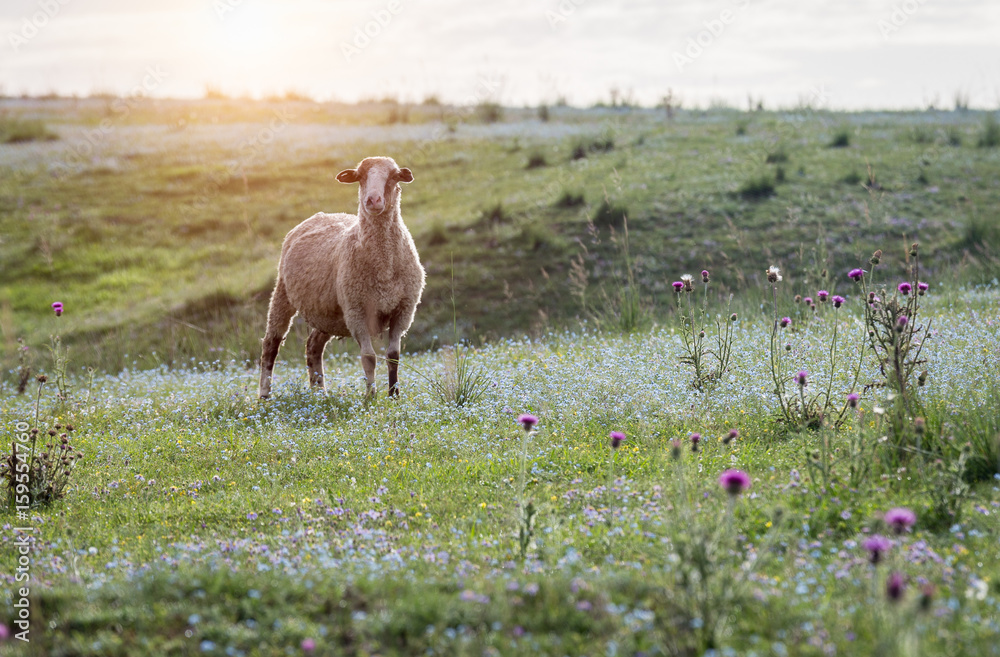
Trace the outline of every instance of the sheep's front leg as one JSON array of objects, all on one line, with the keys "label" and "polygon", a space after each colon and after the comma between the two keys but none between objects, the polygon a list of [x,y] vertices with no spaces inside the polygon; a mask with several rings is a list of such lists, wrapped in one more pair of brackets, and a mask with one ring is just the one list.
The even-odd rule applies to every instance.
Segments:
[{"label": "sheep's front leg", "polygon": [[404,330],[402,322],[394,322],[390,324],[386,355],[388,370],[388,377],[389,395],[393,397],[398,397],[399,392],[398,385],[398,368],[400,356],[400,350],[401,336]]},{"label": "sheep's front leg", "polygon": [[366,334],[355,335],[355,337],[361,349],[361,359],[367,383],[367,396],[373,396],[375,392],[375,378],[376,354],[372,344],[370,335]]},{"label": "sheep's front leg", "polygon": [[306,356],[307,366],[309,373],[310,385],[325,391],[323,360],[323,353],[326,345],[332,336],[317,329],[313,329],[308,337],[306,344]]}]

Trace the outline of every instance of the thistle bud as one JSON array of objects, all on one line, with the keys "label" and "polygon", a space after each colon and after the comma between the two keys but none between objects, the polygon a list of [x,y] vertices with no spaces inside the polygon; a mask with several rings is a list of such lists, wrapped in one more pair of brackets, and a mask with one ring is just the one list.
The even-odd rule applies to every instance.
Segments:
[{"label": "thistle bud", "polygon": [[914,242],[911,246],[909,254],[912,257],[916,257],[918,253],[918,243]]},{"label": "thistle bud", "polygon": [[914,421],[913,427],[916,434],[919,435],[923,435],[925,431],[925,419],[921,417],[917,417]]},{"label": "thistle bud", "polygon": [[875,265],[879,264],[882,254],[881,249],[875,251],[869,260],[870,264]]},{"label": "thistle bud", "polygon": [[738,318],[738,316],[736,313],[732,313],[734,314],[731,314],[730,319],[731,322],[736,322]]},{"label": "thistle bud", "polygon": [[925,385],[929,373],[926,369],[919,374],[917,384],[921,387]]}]

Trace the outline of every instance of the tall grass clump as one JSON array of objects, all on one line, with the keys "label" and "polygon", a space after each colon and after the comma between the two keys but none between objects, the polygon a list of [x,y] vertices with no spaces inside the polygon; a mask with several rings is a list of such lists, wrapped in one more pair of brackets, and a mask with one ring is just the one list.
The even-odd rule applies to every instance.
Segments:
[{"label": "tall grass clump", "polygon": [[0,115],[0,143],[9,144],[24,143],[38,141],[51,141],[59,139],[58,135],[50,131],[43,121],[36,119],[21,119]]},{"label": "tall grass clump", "polygon": [[743,198],[749,200],[761,200],[769,197],[775,194],[776,189],[775,184],[775,179],[767,173],[763,173],[744,182],[737,190],[737,194]]},{"label": "tall grass clump", "polygon": [[993,113],[987,113],[984,118],[981,132],[976,145],[981,148],[994,148],[1000,146],[1000,125]]},{"label": "tall grass clump", "polygon": [[848,127],[842,127],[836,131],[828,145],[831,148],[844,148],[850,146],[850,133]]}]

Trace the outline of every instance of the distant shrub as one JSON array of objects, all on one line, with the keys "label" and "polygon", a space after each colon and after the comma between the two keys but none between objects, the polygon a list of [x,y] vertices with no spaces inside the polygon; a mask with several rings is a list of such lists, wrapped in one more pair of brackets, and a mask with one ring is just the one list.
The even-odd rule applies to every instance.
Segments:
[{"label": "distant shrub", "polygon": [[483,101],[478,104],[476,108],[476,114],[480,121],[487,123],[495,123],[501,121],[503,117],[503,109],[501,105],[494,101]]},{"label": "distant shrub", "polygon": [[582,159],[588,156],[589,153],[606,153],[614,150],[615,146],[614,138],[610,134],[606,134],[600,137],[588,141],[584,140],[580,140],[575,143],[570,157],[574,160]]},{"label": "distant shrub", "polygon": [[619,205],[610,203],[606,198],[598,208],[592,218],[593,225],[603,227],[613,227],[617,228],[624,225],[625,217],[628,213],[627,208]]},{"label": "distant shrub", "polygon": [[547,166],[548,164],[546,157],[540,152],[534,152],[529,157],[526,167],[528,169],[538,168]]},{"label": "distant shrub", "polygon": [[736,125],[735,132],[736,136],[742,136],[746,135],[748,125],[746,121],[739,121]]},{"label": "distant shrub", "polygon": [[421,103],[425,106],[432,106],[436,107],[442,104],[438,96],[434,94],[432,94],[425,97]]},{"label": "distant shrub", "polygon": [[983,126],[977,145],[982,148],[992,148],[1000,146],[1000,125],[992,113],[988,113],[984,119]]},{"label": "distant shrub", "polygon": [[35,119],[24,120],[0,116],[0,143],[23,143],[37,141],[50,141],[58,139],[58,135],[50,132],[43,121]]},{"label": "distant shrub", "polygon": [[506,224],[511,222],[512,218],[506,210],[501,202],[497,202],[482,211],[481,218],[484,222],[495,225]]},{"label": "distant shrub", "polygon": [[851,185],[856,185],[860,184],[862,180],[862,176],[855,171],[851,171],[842,178],[841,182]]},{"label": "distant shrub", "polygon": [[787,162],[789,159],[788,153],[781,147],[767,154],[766,159],[766,163],[772,164],[778,164]]},{"label": "distant shrub", "polygon": [[775,194],[775,181],[769,174],[762,174],[761,175],[750,179],[740,186],[737,192],[739,196],[749,200],[760,200],[766,198]]},{"label": "distant shrub", "polygon": [[779,184],[785,182],[786,178],[786,173],[784,167],[778,165],[775,172],[775,183]]},{"label": "distant shrub", "polygon": [[550,111],[548,106],[543,104],[538,107],[538,118],[542,121],[547,123],[550,119]]},{"label": "distant shrub", "polygon": [[965,224],[962,247],[970,250],[996,253],[1000,253],[1000,223],[991,217],[987,217],[977,214]]},{"label": "distant shrub", "polygon": [[575,193],[569,190],[564,190],[562,194],[555,203],[555,207],[562,208],[571,208],[580,206],[585,203],[585,196],[581,193]]},{"label": "distant shrub", "polygon": [[928,144],[934,142],[934,135],[932,131],[927,128],[922,126],[918,126],[912,131],[911,136],[914,142],[918,144]]},{"label": "distant shrub", "polygon": [[947,131],[947,141],[950,146],[956,147],[961,146],[963,142],[963,138],[961,130],[956,126],[951,126]]},{"label": "distant shrub", "polygon": [[918,176],[916,180],[917,184],[926,185],[930,182],[926,172],[926,169],[922,167]]},{"label": "distant shrub", "polygon": [[850,135],[849,131],[846,127],[838,130],[834,135],[828,146],[832,148],[842,148],[850,146]]}]

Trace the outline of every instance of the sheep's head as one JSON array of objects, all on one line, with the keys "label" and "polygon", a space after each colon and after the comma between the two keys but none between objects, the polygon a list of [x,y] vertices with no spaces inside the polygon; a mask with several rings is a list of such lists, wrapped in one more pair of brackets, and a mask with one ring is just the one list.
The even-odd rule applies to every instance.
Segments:
[{"label": "sheep's head", "polygon": [[413,179],[412,172],[407,168],[400,168],[391,157],[368,157],[361,161],[356,169],[347,169],[337,175],[338,182],[347,183],[360,183],[359,194],[359,205],[367,214],[377,216],[392,211],[398,204],[400,193],[399,182],[410,183]]}]

